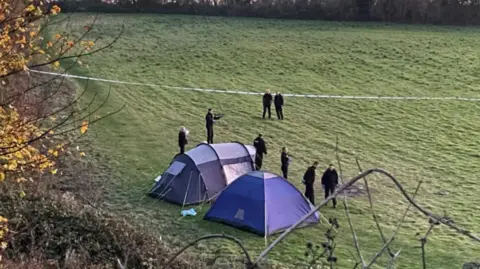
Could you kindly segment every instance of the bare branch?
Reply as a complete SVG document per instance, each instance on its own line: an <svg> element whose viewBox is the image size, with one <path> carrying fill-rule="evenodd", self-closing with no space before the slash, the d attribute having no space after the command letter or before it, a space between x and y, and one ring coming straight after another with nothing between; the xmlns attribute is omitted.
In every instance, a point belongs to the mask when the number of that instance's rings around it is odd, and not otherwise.
<svg viewBox="0 0 480 269"><path fill-rule="evenodd" d="M434 222L432 223L431 223L429 228L426 233L424 237L420 239L421 245L422 257L422 261L423 269L425 269L427 268L426 261L426 255L425 246L427 242L427 239L429 235L433 229L435 225L435 222Z"/></svg>
<svg viewBox="0 0 480 269"><path fill-rule="evenodd" d="M374 221L382 239L384 244L388 243L387 242L386 238L383 232L375 212L372 198L371 194L367 180L367 177L364 177L364 182L369 202L372 215ZM363 172L362 168L359 162L358 158L355 158L358 168L360 173ZM392 252L389 247L389 245L387 245L387 249L391 258L394 254Z"/></svg>
<svg viewBox="0 0 480 269"><path fill-rule="evenodd" d="M372 168L354 177L346 183L339 188L319 205L314 208L311 212L307 214L281 234L281 235L259 254L255 261L254 265L257 265L263 257L264 257L279 243L295 229L307 219L340 193L355 183L359 180L370 174L377 173L385 175L388 179L392 180L405 198L416 208L424 215L429 217L449 227L457 232L470 238L475 241L480 242L480 237L465 229L457 226L450 221L444 219L436 216L432 213L416 203L406 191L399 181L392 175L388 172L382 169L378 168Z"/></svg>
<svg viewBox="0 0 480 269"><path fill-rule="evenodd" d="M364 259L362 255L358 240L358 238L353 226L352 220L350 215L349 210L347 199L347 195L344 195L344 197L343 202L346 215L348 222L352 235L354 243L354 246L360 259L363 268L365 268L366 264ZM341 166L341 162L340 157L338 151L338 136L336 139L336 146L335 150L337 162L339 167L340 177L340 182L342 182L343 174Z"/></svg>
<svg viewBox="0 0 480 269"><path fill-rule="evenodd" d="M399 222L396 229L392 235L392 237L395 237L401 227L402 223L403 224L406 217L412 205L412 203L409 203L409 204L403 215L399 221ZM412 197L413 202L414 201L417 195L421 185L424 182L420 180L416 188Z"/></svg>
<svg viewBox="0 0 480 269"><path fill-rule="evenodd" d="M387 248L390 243L393 242L394 238L395 237L391 237L390 240L385 243L379 251L375 255L372 259L370 263L366 266L363 268L367 269L371 267L382 254Z"/></svg>
<svg viewBox="0 0 480 269"><path fill-rule="evenodd" d="M401 252L401 249L395 253L393 257L391 257L391 259L389 261L388 265L385 267L388 269L393 268L394 263L399 256Z"/></svg>
<svg viewBox="0 0 480 269"><path fill-rule="evenodd" d="M125 108L126 104L125 102L124 105L120 108L115 111L111 112L106 115L96 119L88 123L88 125L91 125L106 118L118 113ZM62 135L79 129L87 124L82 124L82 125L74 127L70 129L57 133L55 133L49 136L52 137Z"/></svg>
<svg viewBox="0 0 480 269"><path fill-rule="evenodd" d="M119 258L117 258L117 264L119 267L119 269L126 269L122 264Z"/></svg>
<svg viewBox="0 0 480 269"><path fill-rule="evenodd" d="M29 69L33 69L44 66L52 64L58 61L60 61L75 58L80 58L86 56L88 56L109 48L113 46L120 38L122 36L125 29L125 25L123 23L119 34L110 42L104 46L92 51L88 52L83 52L73 55L66 56L66 54L71 48L65 50L61 49L62 52L54 59L38 64L32 64L28 66ZM23 71L23 69L16 69L18 70L13 70L4 75L0 75L0 79ZM82 37L78 39L73 43L76 44L81 41L83 37L91 31L92 25L82 36Z"/></svg>
<svg viewBox="0 0 480 269"><path fill-rule="evenodd" d="M225 239L233 242L239 246L242 250L247 260L247 269L255 268L254 267L251 258L248 252L239 239L235 238L236 237L220 234L210 234L212 235L207 235L199 238L188 244L188 245L184 247L176 253L175 254L162 268L164 269L168 268L177 257L184 252L189 248L193 246L197 243L204 240L213 239Z"/></svg>

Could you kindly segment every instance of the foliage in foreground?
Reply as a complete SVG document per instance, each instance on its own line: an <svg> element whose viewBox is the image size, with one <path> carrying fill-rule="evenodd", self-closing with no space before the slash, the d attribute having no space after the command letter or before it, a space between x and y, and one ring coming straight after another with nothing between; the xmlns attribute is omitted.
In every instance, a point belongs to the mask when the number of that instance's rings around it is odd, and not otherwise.
<svg viewBox="0 0 480 269"><path fill-rule="evenodd" d="M58 102L58 96L66 86L62 83L52 83L56 80L36 79L29 71L41 68L51 67L57 69L61 60L72 59L77 63L80 58L98 51L92 49L95 43L84 38L93 26L94 22L85 24L85 34L77 39L67 33L56 33L52 40L44 38L47 27L52 23L51 18L61 11L57 5L53 5L48 1L38 0L20 1L0 0L0 182L4 188L4 193L13 199L26 197L24 190L27 184L32 184L47 172L55 175L58 171L55 166L56 159L70 146L87 132L89 124L101 119L101 117L89 122L91 114L88 106L78 109L75 91L69 93L70 95L65 102ZM9 238L9 220L4 216L0 216L0 257L8 245L4 238ZM73 130L80 133L72 137ZM55 105L50 107L51 99ZM79 156L85 155L82 151Z"/></svg>
<svg viewBox="0 0 480 269"><path fill-rule="evenodd" d="M36 260L37 268L48 268L47 264L52 264L54 268L88 268L92 269L107 268L117 268L118 259L129 268L147 269L160 266L171 254L164 242L149 235L147 230L133 226L125 220L91 206L87 206L76 200L76 196L68 192L57 198L49 193L33 194L21 199L14 200L4 194L0 195L0 199L2 203L0 207L6 215L12 216L9 224L16 233L5 252L5 263L4 268L33 268L29 266ZM178 260L171 268L202 268L193 261Z"/></svg>

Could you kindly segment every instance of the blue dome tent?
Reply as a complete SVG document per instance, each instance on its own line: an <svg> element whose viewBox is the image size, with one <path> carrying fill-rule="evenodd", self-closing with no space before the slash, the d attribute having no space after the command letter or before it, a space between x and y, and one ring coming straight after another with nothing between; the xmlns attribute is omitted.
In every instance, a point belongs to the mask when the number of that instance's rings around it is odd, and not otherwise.
<svg viewBox="0 0 480 269"><path fill-rule="evenodd" d="M223 223L264 236L271 235L285 230L311 211L314 207L295 186L282 177L272 173L260 171L252 171L241 176L235 180L222 192L203 219ZM302 223L302 227L320 222L319 221L319 213L317 212Z"/></svg>

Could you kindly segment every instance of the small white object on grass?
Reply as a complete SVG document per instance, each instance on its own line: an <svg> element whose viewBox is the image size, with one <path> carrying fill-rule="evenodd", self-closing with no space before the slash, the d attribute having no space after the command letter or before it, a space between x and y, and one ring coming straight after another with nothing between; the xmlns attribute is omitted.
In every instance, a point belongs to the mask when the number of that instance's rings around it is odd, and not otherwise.
<svg viewBox="0 0 480 269"><path fill-rule="evenodd" d="M160 180L162 176L160 174L159 176L155 178L155 182L161 181Z"/></svg>

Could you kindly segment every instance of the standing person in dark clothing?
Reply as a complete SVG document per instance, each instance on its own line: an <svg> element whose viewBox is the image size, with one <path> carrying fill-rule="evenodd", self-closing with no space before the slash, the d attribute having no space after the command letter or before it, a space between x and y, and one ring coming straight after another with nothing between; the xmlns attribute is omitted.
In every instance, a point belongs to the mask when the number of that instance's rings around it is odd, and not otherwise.
<svg viewBox="0 0 480 269"><path fill-rule="evenodd" d="M288 167L290 162L290 158L288 154L288 149L285 147L282 148L281 159L281 168L283 175L284 178L287 179L288 179Z"/></svg>
<svg viewBox="0 0 480 269"><path fill-rule="evenodd" d="M303 178L303 182L305 185L305 196L314 206L315 204L314 186L315 178L315 171L319 163L315 161L312 166L309 167L305 173Z"/></svg>
<svg viewBox="0 0 480 269"><path fill-rule="evenodd" d="M255 162L256 170L260 170L262 166L263 160L263 154L267 155L267 150L265 142L262 137L263 135L260 133L256 139L254 140L253 144L256 150Z"/></svg>
<svg viewBox="0 0 480 269"><path fill-rule="evenodd" d="M275 109L277 114L277 118L280 120L283 120L283 109L284 101L283 97L279 91L277 91L276 96L275 94L274 101Z"/></svg>
<svg viewBox="0 0 480 269"><path fill-rule="evenodd" d="M185 145L189 144L188 143L187 137L189 132L186 128L182 126L180 129L178 137L178 141L180 149L180 154L183 154L185 150Z"/></svg>
<svg viewBox="0 0 480 269"><path fill-rule="evenodd" d="M334 164L330 164L323 174L321 181L325 191L325 199L335 192L336 187L338 184L338 174L336 170L333 165ZM335 209L337 203L335 198L333 198L333 206Z"/></svg>
<svg viewBox="0 0 480 269"><path fill-rule="evenodd" d="M213 144L214 131L213 126L215 122L214 116L213 112L211 108L210 109L209 107L208 112L205 117L206 122L207 136L207 143L209 144Z"/></svg>
<svg viewBox="0 0 480 269"><path fill-rule="evenodd" d="M270 89L267 89L265 94L263 96L263 119L265 119L265 116L268 109L268 117L271 118L271 106L273 98L270 92Z"/></svg>

